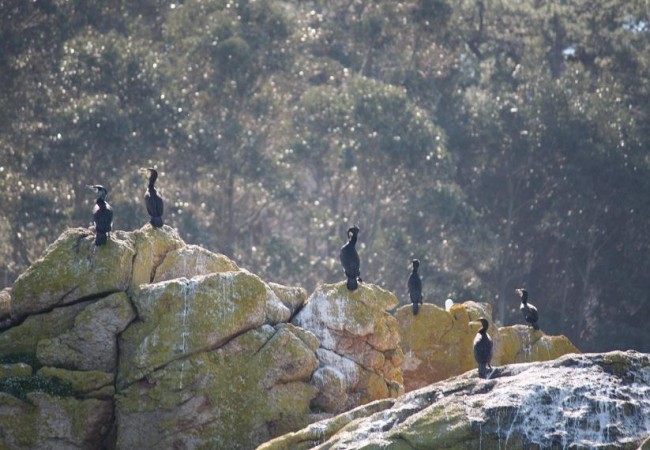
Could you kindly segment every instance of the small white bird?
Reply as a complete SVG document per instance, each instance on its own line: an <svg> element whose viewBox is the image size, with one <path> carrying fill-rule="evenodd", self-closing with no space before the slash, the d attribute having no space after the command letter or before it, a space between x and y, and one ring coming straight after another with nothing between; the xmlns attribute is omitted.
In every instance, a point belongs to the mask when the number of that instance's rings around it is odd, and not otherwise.
<svg viewBox="0 0 650 450"><path fill-rule="evenodd" d="M452 306L454 303L452 299L448 298L445 302L445 307L446 311L450 311Z"/></svg>

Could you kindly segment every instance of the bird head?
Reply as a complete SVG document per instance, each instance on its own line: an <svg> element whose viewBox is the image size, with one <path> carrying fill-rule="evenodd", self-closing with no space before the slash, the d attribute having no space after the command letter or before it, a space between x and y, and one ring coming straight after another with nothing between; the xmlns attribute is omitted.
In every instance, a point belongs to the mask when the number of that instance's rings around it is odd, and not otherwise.
<svg viewBox="0 0 650 450"><path fill-rule="evenodd" d="M106 198L107 194L107 189L105 188L101 185L87 185L87 188L94 190L97 194L98 195L98 199L102 199L103 200Z"/></svg>
<svg viewBox="0 0 650 450"><path fill-rule="evenodd" d="M413 259L412 262L413 269L416 270L419 268L420 262L418 259Z"/></svg>
<svg viewBox="0 0 650 450"><path fill-rule="evenodd" d="M489 323L487 319L483 317L471 322L472 323L480 323L483 329L487 330L489 326Z"/></svg>
<svg viewBox="0 0 650 450"><path fill-rule="evenodd" d="M355 225L353 225L353 226L349 228L347 232L349 238L355 237L359 234L357 233L361 230Z"/></svg>
<svg viewBox="0 0 650 450"><path fill-rule="evenodd" d="M520 288L516 288L518 289L515 289L516 294L520 297L522 301L526 301L528 297L528 293L526 289Z"/></svg>
<svg viewBox="0 0 650 450"><path fill-rule="evenodd" d="M152 168L140 168L139 171L143 173L146 173L149 178L150 181L155 182L158 176L158 173L156 169Z"/></svg>

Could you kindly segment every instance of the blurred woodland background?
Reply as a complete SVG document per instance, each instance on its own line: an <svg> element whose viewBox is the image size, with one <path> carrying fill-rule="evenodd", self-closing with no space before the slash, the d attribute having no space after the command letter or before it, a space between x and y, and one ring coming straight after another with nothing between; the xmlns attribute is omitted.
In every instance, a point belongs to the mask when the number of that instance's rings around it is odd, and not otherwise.
<svg viewBox="0 0 650 450"><path fill-rule="evenodd" d="M136 0L0 0L0 288L10 285L67 227L90 226L94 197L85 184L104 184L115 213L115 229L135 230L149 221L142 201L147 181L137 168L152 166L160 171L158 187L166 202L165 220L187 241L224 254L267 280L313 289L317 283L343 280L337 253L349 224L359 225L363 280L393 290L404 303L411 258L420 258L426 301L442 306L446 298L490 302L500 324L521 323L515 287L526 287L541 313L540 327L549 334L566 334L583 352L633 348L650 352L650 5L647 0L286 0Z"/></svg>

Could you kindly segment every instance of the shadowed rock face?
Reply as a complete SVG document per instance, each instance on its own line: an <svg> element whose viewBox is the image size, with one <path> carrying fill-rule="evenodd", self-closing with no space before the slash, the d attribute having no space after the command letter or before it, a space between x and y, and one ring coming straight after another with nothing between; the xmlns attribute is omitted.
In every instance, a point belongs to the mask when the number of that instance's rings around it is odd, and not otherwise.
<svg viewBox="0 0 650 450"><path fill-rule="evenodd" d="M313 448L342 449L380 448L413 449L450 448L454 449L481 448L486 450L504 448L591 448L636 449L650 432L650 355L633 352L613 352L602 354L570 354L553 361L501 366L490 380L479 379L474 371L409 393L397 399L375 402L334 418L313 424L298 432L283 436L260 446L258 450L301 449Z"/></svg>

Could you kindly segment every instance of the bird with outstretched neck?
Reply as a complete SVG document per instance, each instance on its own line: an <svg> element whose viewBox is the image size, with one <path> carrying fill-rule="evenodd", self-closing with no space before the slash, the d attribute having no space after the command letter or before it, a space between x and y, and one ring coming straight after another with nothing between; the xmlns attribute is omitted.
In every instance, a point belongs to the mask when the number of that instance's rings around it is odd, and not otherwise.
<svg viewBox="0 0 650 450"><path fill-rule="evenodd" d="M96 247L97 246L105 245L108 239L108 235L112 229L113 219L113 209L107 201L106 203L107 189L100 185L89 185L87 187L95 191L97 194L96 204L93 209L93 217L96 235L95 242Z"/></svg>
<svg viewBox="0 0 650 450"><path fill-rule="evenodd" d="M480 378L489 378L488 369L492 371L491 362L493 351L493 343L491 338L487 332L489 325L488 321L483 316L476 321L483 326L478 331L473 343L473 347L474 357L478 365L478 374Z"/></svg>
<svg viewBox="0 0 650 450"><path fill-rule="evenodd" d="M355 225L348 229L347 234L348 238L348 242L340 248L340 260L344 270L345 275L347 279L347 289L352 291L358 289L358 282L362 282L360 275L360 259L356 249L356 246L359 228Z"/></svg>
<svg viewBox="0 0 650 450"><path fill-rule="evenodd" d="M538 321L539 317L537 308L532 304L528 302L528 294L527 290L520 288L515 290L516 294L520 297L521 301L520 310L526 322L532 326L534 330L539 330Z"/></svg>
<svg viewBox="0 0 650 450"><path fill-rule="evenodd" d="M412 304L413 315L417 315L419 310L419 305L423 303L422 286L421 278L418 273L418 269L420 264L419 260L413 258L412 263L412 271L408 278L407 286Z"/></svg>
<svg viewBox="0 0 650 450"><path fill-rule="evenodd" d="M150 224L157 229L163 226L163 221L162 217L163 213L163 200L156 190L155 185L158 175L157 169L152 168L142 168L140 171L148 174L148 186L144 196L146 208L150 218Z"/></svg>

